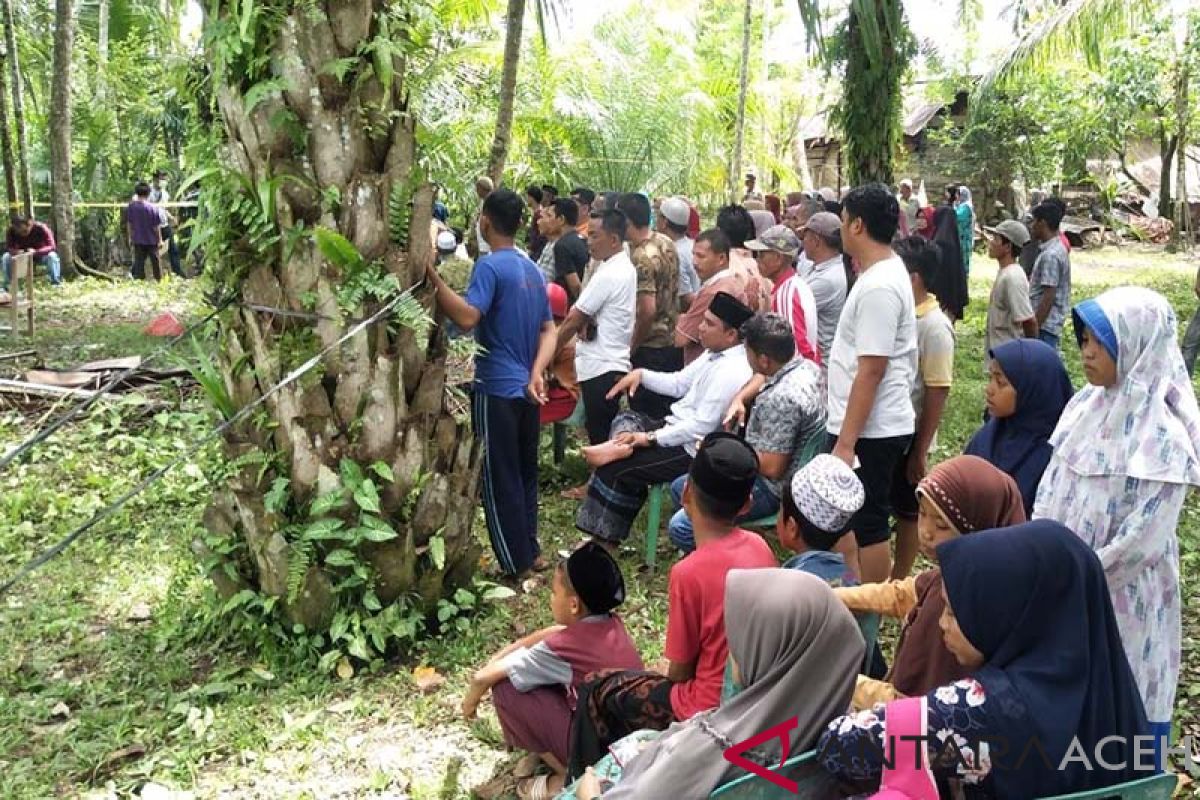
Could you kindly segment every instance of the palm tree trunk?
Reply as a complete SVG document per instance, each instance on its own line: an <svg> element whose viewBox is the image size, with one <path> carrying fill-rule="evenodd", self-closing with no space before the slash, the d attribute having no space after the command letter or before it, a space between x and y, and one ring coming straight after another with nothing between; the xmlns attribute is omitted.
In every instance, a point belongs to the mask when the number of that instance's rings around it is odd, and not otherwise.
<svg viewBox="0 0 1200 800"><path fill-rule="evenodd" d="M220 68L229 43L217 36L207 42L215 95L228 140L224 160L235 172L200 194L217 258L209 267L241 302L319 315L311 320L239 308L221 314L217 360L232 408L241 408L261 397L295 365L336 342L353 320L368 317L382 305L352 283L413 288L434 256L430 230L433 190L418 167L416 132L400 50L385 50L341 80L326 68L335 59L356 59L367 44L400 36L387 28L391 6L376 0L344 0L318 15L299 2L265 24L279 27L238 40L264 67L259 79L284 85L248 108L246 76ZM366 616L415 596L424 610L472 576L480 550L471 534L481 456L466 420L449 407L445 338L436 328L427 340L402 325L385 323L362 331L323 360L318 378L290 386L265 402L266 419L228 433L227 454L250 464L218 491L204 517L210 540L222 542L221 548L197 544L197 551L212 550L238 581L281 610L287 622L312 630L327 629L336 609ZM305 538L314 518L355 525L347 508L316 511L314 500L345 492L373 470L379 485L376 518L399 535L389 541L346 543ZM343 245L322 251L308 234L292 235L300 226L337 232ZM302 140L272 121L288 114L307 132ZM205 10L223 17L231 13L230 3L216 2ZM267 501L277 485L287 487L283 501ZM393 622L380 634L385 645L396 632ZM433 301L424 290L417 295L427 310ZM353 583L364 572L370 584ZM233 23L225 37L239 36Z"/></svg>
<svg viewBox="0 0 1200 800"><path fill-rule="evenodd" d="M10 219L19 212L20 204L17 192L16 179L16 168L14 163L12 142L9 122L7 80L7 64L0 64L0 158L3 164L5 187L5 195ZM0 61L7 60L8 54L6 48L0 47Z"/></svg>
<svg viewBox="0 0 1200 800"><path fill-rule="evenodd" d="M744 9L742 49L739 78L739 89L734 152L729 178L730 202L738 202L737 187L741 178L743 155L746 103L748 89L752 12L752 0L746 0Z"/></svg>
<svg viewBox="0 0 1200 800"><path fill-rule="evenodd" d="M72 204L71 133L72 124L70 94L71 59L74 44L75 18L73 0L55 0L55 28L53 40L53 61L49 125L52 219L64 274L71 274L74 270L74 217Z"/></svg>
<svg viewBox="0 0 1200 800"><path fill-rule="evenodd" d="M522 41L523 22L525 14L525 0L508 0L506 19L505 43L498 110L494 138L490 153L487 173L495 185L499 185L503 174L510 146L516 87Z"/></svg>
<svg viewBox="0 0 1200 800"><path fill-rule="evenodd" d="M1176 188L1175 227L1176 243L1182 249L1191 250L1192 234L1190 222L1190 206L1187 185L1187 152L1189 135L1190 93L1190 42L1191 26L1183 23L1185 27L1182 44L1178 47L1175 107L1177 124L1176 153Z"/></svg>
<svg viewBox="0 0 1200 800"><path fill-rule="evenodd" d="M30 167L28 156L28 141L24 111L23 84L15 33L15 24L11 0L0 0L0 9L3 15L4 37L10 71L12 102L12 107L16 133L18 188L23 215L32 216L32 185Z"/></svg>
<svg viewBox="0 0 1200 800"><path fill-rule="evenodd" d="M109 52L110 0L98 0L97 12L98 18L97 53L98 70L96 88L96 94L97 102L102 104L106 102L107 96L107 73ZM91 189L94 196L99 196L107 182L107 159L101 158L96 161L96 166L93 172ZM113 123L117 123L118 116L113 114ZM12 0L3 0L8 3Z"/></svg>
<svg viewBox="0 0 1200 800"><path fill-rule="evenodd" d="M891 185L893 178L894 149L897 144L901 110L901 81L912 51L900 0L869 0L861 4L875 19L861 18L858 12L860 3L851 3L846 39L847 58L844 85L854 89L845 93L838 109L838 118L845 138L848 161L848 183L853 186L876 181Z"/></svg>
<svg viewBox="0 0 1200 800"><path fill-rule="evenodd" d="M1172 205L1172 167L1176 149L1177 137L1166 132L1165 124L1160 122L1159 142L1160 146L1160 174L1158 207L1160 216L1168 216Z"/></svg>

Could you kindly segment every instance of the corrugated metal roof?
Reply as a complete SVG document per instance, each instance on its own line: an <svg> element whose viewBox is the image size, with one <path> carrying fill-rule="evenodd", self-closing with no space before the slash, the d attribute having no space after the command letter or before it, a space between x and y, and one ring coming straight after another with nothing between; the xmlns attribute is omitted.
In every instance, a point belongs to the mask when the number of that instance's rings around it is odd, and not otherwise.
<svg viewBox="0 0 1200 800"><path fill-rule="evenodd" d="M925 129L934 118L944 109L949 107L952 103L936 102L927 102L922 98L907 97L905 103L905 114L903 126L905 136L915 136ZM801 132L804 141L809 142L816 140L838 140L840 134L830 126L828 110L824 110L803 121Z"/></svg>
<svg viewBox="0 0 1200 800"><path fill-rule="evenodd" d="M906 136L917 136L939 112L949 104L943 103L922 103L906 116L903 127Z"/></svg>

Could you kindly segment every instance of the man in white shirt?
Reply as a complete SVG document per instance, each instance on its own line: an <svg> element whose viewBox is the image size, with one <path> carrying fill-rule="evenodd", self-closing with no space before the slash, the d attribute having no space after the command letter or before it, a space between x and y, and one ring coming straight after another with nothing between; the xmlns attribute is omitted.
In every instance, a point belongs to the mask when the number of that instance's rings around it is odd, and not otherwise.
<svg viewBox="0 0 1200 800"><path fill-rule="evenodd" d="M697 443L708 434L719 429L726 407L752 374L741 340L740 328L752 315L750 309L731 295L722 292L713 299L699 333L706 352L682 370L670 374L635 368L609 391L610 398L645 390L677 398L665 420L656 420L632 411L619 414L612 426L613 438L602 444L583 449L586 460L595 468L585 500L576 514L577 528L607 543L619 543L626 538L651 485L669 482L687 472L696 451Z"/></svg>
<svg viewBox="0 0 1200 800"><path fill-rule="evenodd" d="M656 220L656 229L674 242L679 264L679 280L678 293L680 300L680 311L687 311L700 289L701 281L694 266L693 255L694 241L687 235L690 210L687 202L677 197L672 197L662 201Z"/></svg>
<svg viewBox="0 0 1200 800"><path fill-rule="evenodd" d="M810 216L801 229L801 239L805 252L812 261L812 268L803 276L812 291L817 312L818 348L823 366L828 364L830 351L847 296L847 278L842 251L841 234L841 221L834 213L820 212Z"/></svg>
<svg viewBox="0 0 1200 800"><path fill-rule="evenodd" d="M907 451L915 430L915 415L910 395L918 366L915 304L910 278L903 262L890 248L899 223L900 206L888 187L877 183L854 188L843 201L841 233L844 249L860 263L860 274L848 296L832 344L828 368L828 440L832 454L854 468L865 489L866 502L850 523L859 551L847 559L851 568L857 567L862 582L884 582L891 572L890 535L890 486L897 464Z"/></svg>
<svg viewBox="0 0 1200 800"><path fill-rule="evenodd" d="M613 387L630 369L630 342L633 329L636 300L637 273L624 248L627 220L622 211L610 210L591 220L588 243L590 256L600 262L558 331L558 349L562 348L577 335L575 367L584 406L585 424L589 441L593 446L608 440L611 425L620 409L619 398L608 396Z"/></svg>

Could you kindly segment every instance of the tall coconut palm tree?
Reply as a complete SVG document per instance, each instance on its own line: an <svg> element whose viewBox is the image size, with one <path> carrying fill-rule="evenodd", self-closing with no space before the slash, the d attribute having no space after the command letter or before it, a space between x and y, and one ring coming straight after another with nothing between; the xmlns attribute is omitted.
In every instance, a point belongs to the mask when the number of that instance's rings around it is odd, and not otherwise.
<svg viewBox="0 0 1200 800"><path fill-rule="evenodd" d="M11 82L12 106L16 137L16 160L18 191L22 213L27 216L32 215L32 184L28 153L28 142L24 106L23 76L21 72L18 49L16 42L16 28L11 0L0 0L0 13L3 17L4 37Z"/></svg>
<svg viewBox="0 0 1200 800"><path fill-rule="evenodd" d="M495 132L490 152L487 174L497 186L501 181L511 143L511 134L526 9L526 0L507 0L507 9L505 17L505 42ZM546 23L550 20L556 21L560 0L533 0L540 35L544 46L546 37Z"/></svg>
<svg viewBox="0 0 1200 800"><path fill-rule="evenodd" d="M0 159L3 163L5 186L5 194L10 218L18 213L20 206L17 187L17 172L14 161L12 140L9 123L7 75L7 64L0 63ZM0 62L7 61L10 56L7 46L0 42Z"/></svg>

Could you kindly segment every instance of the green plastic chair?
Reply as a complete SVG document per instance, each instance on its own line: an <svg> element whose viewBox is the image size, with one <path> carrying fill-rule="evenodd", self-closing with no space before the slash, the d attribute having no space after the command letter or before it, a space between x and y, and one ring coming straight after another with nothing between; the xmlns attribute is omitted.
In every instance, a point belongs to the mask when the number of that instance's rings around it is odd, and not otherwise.
<svg viewBox="0 0 1200 800"><path fill-rule="evenodd" d="M824 771L816 761L817 752L813 750L789 759L781 768L775 770L799 785L798 794L793 794L755 774L747 774L717 788L708 796L713 800L794 800L798 797L807 800L832 800L843 797L834 778Z"/></svg>
<svg viewBox="0 0 1200 800"><path fill-rule="evenodd" d="M575 408L570 416L561 421L553 423L552 432L553 456L554 462L557 466L562 463L565 457L567 431L571 428L583 427L585 418L583 401L579 400L576 404Z"/></svg>
<svg viewBox="0 0 1200 800"><path fill-rule="evenodd" d="M645 562L652 572L656 569L657 545L661 520L663 500L670 487L666 484L659 484L650 487L647 502L647 525L644 539L645 547Z"/></svg>
<svg viewBox="0 0 1200 800"><path fill-rule="evenodd" d="M645 534L645 563L654 571L656 564L657 544L662 515L663 498L670 487L665 483L650 487L647 502L647 526ZM826 432L822 429L813 433L804 444L801 463L805 464L822 451L826 438ZM767 517L743 523L741 527L756 530L768 530L774 527L777 521L777 513Z"/></svg>
<svg viewBox="0 0 1200 800"><path fill-rule="evenodd" d="M1043 798L1039 800L1171 800L1178 783L1177 777L1170 773L1163 773L1122 784L1073 794Z"/></svg>
<svg viewBox="0 0 1200 800"><path fill-rule="evenodd" d="M760 531L769 531L775 528L778 518L778 512L758 519L743 522L740 527L751 530Z"/></svg>
<svg viewBox="0 0 1200 800"><path fill-rule="evenodd" d="M825 430L821 429L812 434L803 446L800 462L801 466L806 464L823 451L826 438ZM760 531L773 529L777 524L778 512L761 518L745 522L740 527Z"/></svg>
<svg viewBox="0 0 1200 800"><path fill-rule="evenodd" d="M878 613L868 612L855 615L858 624L865 643L864 659L861 670L865 675L872 661L877 641L881 618Z"/></svg>

